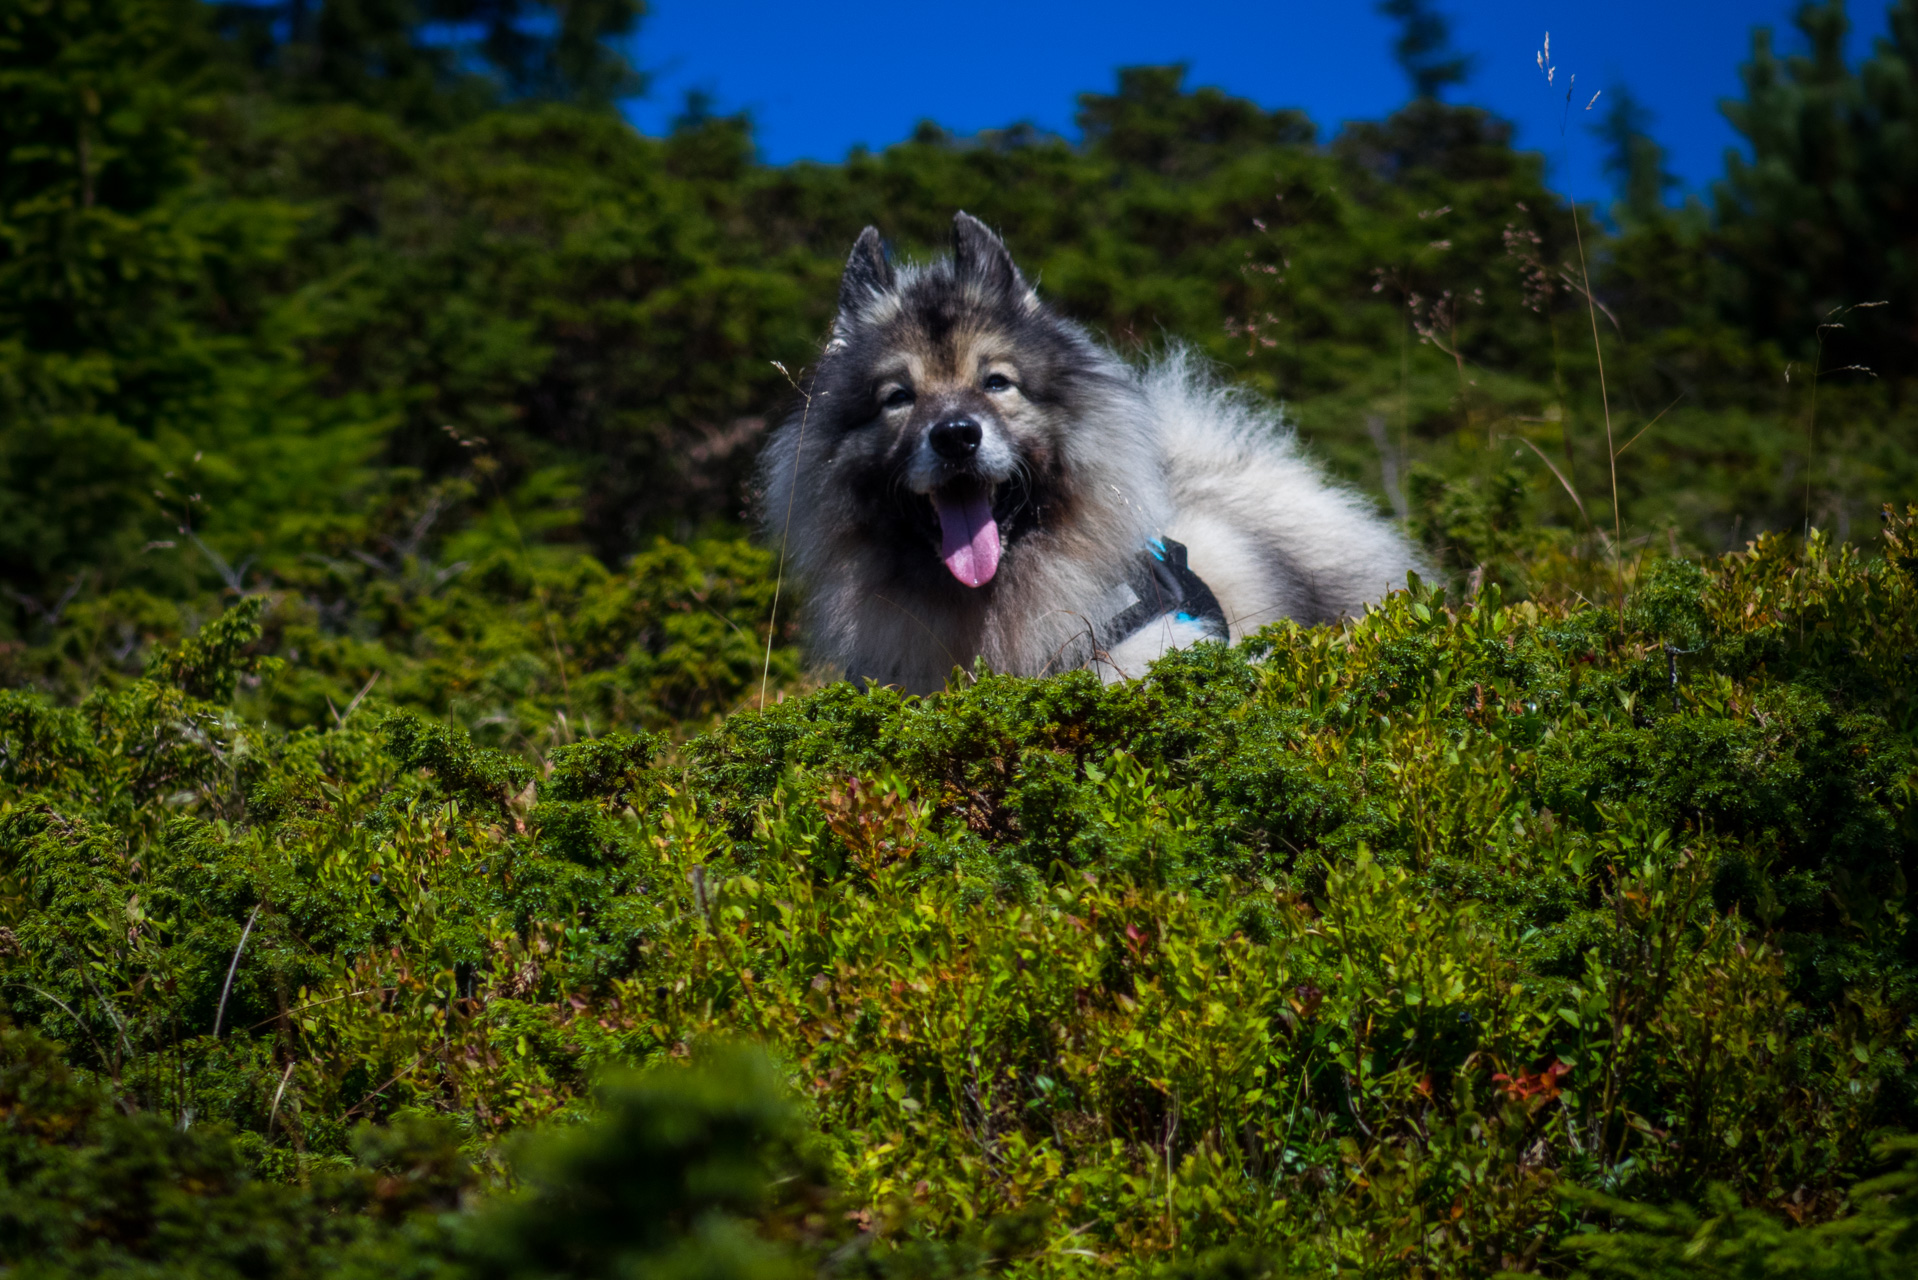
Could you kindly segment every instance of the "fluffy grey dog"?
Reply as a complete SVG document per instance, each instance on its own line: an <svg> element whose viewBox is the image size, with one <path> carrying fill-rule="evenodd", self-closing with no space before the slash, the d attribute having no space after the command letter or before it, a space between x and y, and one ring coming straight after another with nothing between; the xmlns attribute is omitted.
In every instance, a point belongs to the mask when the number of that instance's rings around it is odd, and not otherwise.
<svg viewBox="0 0 1918 1280"><path fill-rule="evenodd" d="M951 259L895 267L873 227L859 236L844 273L833 333L799 405L769 441L762 472L767 531L807 590L804 628L812 659L850 675L923 693L943 687L953 669L982 657L993 670L1030 676L1094 664L1107 679L1137 676L1164 650L1204 639L1235 639L1281 617L1312 623L1360 613L1419 566L1414 550L1360 497L1329 484L1304 457L1279 415L1205 377L1182 352L1135 369L1041 302L993 231L963 212L954 219Z"/></svg>

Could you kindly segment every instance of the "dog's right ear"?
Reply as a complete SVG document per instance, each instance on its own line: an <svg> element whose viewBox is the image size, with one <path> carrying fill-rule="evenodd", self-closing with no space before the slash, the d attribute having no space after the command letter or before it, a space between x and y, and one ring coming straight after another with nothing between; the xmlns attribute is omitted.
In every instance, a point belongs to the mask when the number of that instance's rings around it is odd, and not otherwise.
<svg viewBox="0 0 1918 1280"><path fill-rule="evenodd" d="M862 231L848 259L842 279L839 297L839 308L842 316L855 316L877 298L891 291L895 282L895 275L879 232L875 227L869 226Z"/></svg>

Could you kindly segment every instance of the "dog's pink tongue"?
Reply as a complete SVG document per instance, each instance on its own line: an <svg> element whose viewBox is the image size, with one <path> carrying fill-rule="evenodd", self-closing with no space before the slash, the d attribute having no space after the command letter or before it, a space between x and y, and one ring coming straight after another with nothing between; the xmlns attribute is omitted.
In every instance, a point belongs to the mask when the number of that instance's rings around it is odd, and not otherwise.
<svg viewBox="0 0 1918 1280"><path fill-rule="evenodd" d="M983 491L961 498L933 494L932 500L941 525L943 560L955 577L969 587L979 587L995 576L1001 552L1000 534L992 515L989 495Z"/></svg>

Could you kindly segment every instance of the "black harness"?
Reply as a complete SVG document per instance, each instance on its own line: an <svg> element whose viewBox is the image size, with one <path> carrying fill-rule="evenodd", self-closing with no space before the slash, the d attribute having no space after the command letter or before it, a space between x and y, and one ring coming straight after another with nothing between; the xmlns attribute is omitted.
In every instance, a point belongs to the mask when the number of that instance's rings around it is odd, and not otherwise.
<svg viewBox="0 0 1918 1280"><path fill-rule="evenodd" d="M1093 623L1094 638L1099 648L1108 652L1138 633L1168 617L1179 623L1197 624L1204 628L1203 639L1229 640L1229 627L1219 602L1207 585L1188 567L1186 546L1170 539L1154 538L1145 547L1128 582L1117 588L1107 604L1115 610L1104 621Z"/></svg>

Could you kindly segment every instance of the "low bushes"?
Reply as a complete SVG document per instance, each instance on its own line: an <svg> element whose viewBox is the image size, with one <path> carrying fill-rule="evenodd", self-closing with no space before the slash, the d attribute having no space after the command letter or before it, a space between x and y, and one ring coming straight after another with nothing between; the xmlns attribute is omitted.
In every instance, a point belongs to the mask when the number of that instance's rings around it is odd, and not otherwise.
<svg viewBox="0 0 1918 1280"><path fill-rule="evenodd" d="M1407 592L1345 629L1278 628L1234 650L1211 645L1166 658L1146 681L1106 689L1084 673L1038 682L971 673L924 701L837 685L730 717L689 741L617 733L536 756L502 752L369 696L329 727L279 731L233 711L263 606L244 600L132 682L70 706L0 693L0 991L15 1027L5 1057L95 1098L85 1120L21 1093L6 1113L14 1152L155 1150L148 1183L213 1196L194 1161L218 1163L290 1224L258 1262L137 1232L93 1246L99 1257L290 1275L352 1248L421 1265L596 1274L644 1268L1071 1272L1487 1274L1502 1270L1737 1268L1752 1256L1909 1265L1909 1186L1878 1177L1913 1119L1914 630L1912 514L1888 520L1884 556L1772 539L1708 565L1658 562L1622 611ZM726 1138L772 1186L679 1209L611 1203L568 1255L486 1236L508 1220L537 1240L553 1176L513 1162L508 1136L538 1121L578 1135L569 1149L607 1196L646 1169L617 1163L620 1103L591 1101L590 1080L632 1062L760 1116ZM52 1238L16 1188L44 1183L59 1204L115 1199L69 1174L12 1173L0 1231L13 1258ZM689 1075L674 1064L740 1038L761 1042L778 1066L757 1082L737 1061ZM379 1217L393 1162L411 1159L410 1208ZM469 1188L512 1188L504 1207L442 1216ZM772 1118L777 1078L801 1120Z"/></svg>

